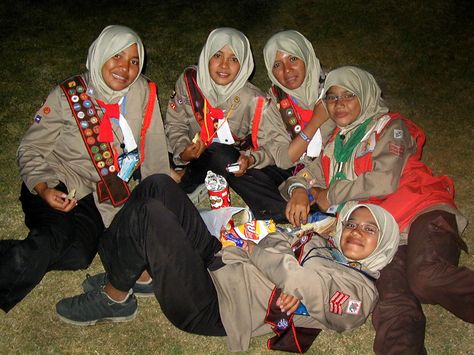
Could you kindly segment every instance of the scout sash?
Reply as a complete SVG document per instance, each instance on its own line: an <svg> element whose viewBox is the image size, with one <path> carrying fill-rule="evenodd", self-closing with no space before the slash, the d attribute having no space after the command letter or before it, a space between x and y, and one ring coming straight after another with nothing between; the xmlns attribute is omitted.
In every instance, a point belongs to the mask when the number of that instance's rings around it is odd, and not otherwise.
<svg viewBox="0 0 474 355"><path fill-rule="evenodd" d="M275 287L273 290L269 300L267 311L264 321L272 326L272 330L277 334L266 342L268 349L299 353L303 353L307 351L321 331L321 329L315 328L295 327L293 320L294 313L288 316L285 312L281 312L280 307L276 303L281 293L281 289ZM303 254L304 245L312 238L312 233L301 237L296 243L292 245L292 249L298 262L301 262L301 258Z"/></svg>
<svg viewBox="0 0 474 355"><path fill-rule="evenodd" d="M117 168L115 164L113 151L110 144L105 142L98 142L99 128L100 122L94 105L90 97L87 93L87 86L81 76L75 76L63 82L60 86L65 94L87 150L101 180L97 184L97 190L98 198L100 203L110 199L113 206L117 207L124 203L130 195L130 191L126 182L121 179L117 176Z"/></svg>
<svg viewBox="0 0 474 355"><path fill-rule="evenodd" d="M211 144L212 140L216 133L217 126L217 119L221 110L213 108L209 103L205 103L205 98L198 86L196 77L198 72L193 68L187 68L184 73L184 78L191 105L195 118L201 129L200 136L202 141L207 145ZM240 150L246 150L252 148L257 150L257 136L258 126L261 117L264 101L264 97L260 97L259 96L254 114L254 123L252 129L252 133L241 139L234 136L235 143L233 144ZM204 109L206 105L208 108L209 114L204 114Z"/></svg>
<svg viewBox="0 0 474 355"><path fill-rule="evenodd" d="M287 131L290 135L293 140L303 128L302 125L302 119L300 118L292 100L288 96L281 88L272 85L272 90L274 94L277 99L279 110Z"/></svg>

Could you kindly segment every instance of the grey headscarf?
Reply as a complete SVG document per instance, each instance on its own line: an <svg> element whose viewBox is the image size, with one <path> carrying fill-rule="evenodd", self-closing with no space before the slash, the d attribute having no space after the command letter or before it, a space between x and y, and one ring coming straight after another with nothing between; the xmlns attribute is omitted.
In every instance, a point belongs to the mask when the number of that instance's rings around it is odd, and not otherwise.
<svg viewBox="0 0 474 355"><path fill-rule="evenodd" d="M400 234L398 225L392 215L383 208L379 206L371 204L360 204L348 203L342 210L338 218L334 240L336 247L342 252L340 243L343 229L342 223L348 220L351 215L358 207L367 207L375 219L380 232L379 235L377 245L373 252L368 257L356 261L362 265L363 270L367 271L375 277L378 278L380 270L390 262L397 251L400 239Z"/></svg>
<svg viewBox="0 0 474 355"><path fill-rule="evenodd" d="M366 71L356 67L350 66L345 66L331 71L327 76L324 86L324 92L326 93L331 86L339 86L355 94L359 101L361 108L361 112L355 121L348 126L344 127L344 131L349 131L354 127L359 125L368 119L372 118L376 118L389 111L389 110L381 96L381 90L374 78L371 74Z"/></svg>
<svg viewBox="0 0 474 355"><path fill-rule="evenodd" d="M137 44L139 59L139 74L143 68L144 58L144 47L140 38L134 31L127 27L118 25L111 25L106 27L92 44L89 49L86 66L89 71L90 80L92 85L95 90L95 96L103 100L108 103L114 103L118 102L120 98L126 95L131 85L120 91L115 91L106 84L102 76L102 68L105 62L106 62L115 55L126 49L133 44ZM134 82L139 78L137 77Z"/></svg>
<svg viewBox="0 0 474 355"><path fill-rule="evenodd" d="M198 64L197 77L197 84L205 96L212 106L217 107L221 105L225 102L234 94L244 86L253 71L254 63L249 42L246 36L241 32L232 28L217 28L210 33L200 55ZM227 45L230 47L234 53L240 64L240 70L235 79L229 84L224 86L216 84L210 76L209 69L209 61L214 54Z"/></svg>
<svg viewBox="0 0 474 355"><path fill-rule="evenodd" d="M267 42L263 50L265 63L268 75L273 84L279 87L287 94L295 97L298 101L298 105L305 109L313 109L316 102L319 96L319 81L321 73L321 66L319 60L316 56L312 44L302 34L294 30L286 30L278 33L272 36ZM306 70L304 82L298 89L291 90L281 85L272 73L272 69L274 64L277 50L279 51L299 58L304 61Z"/></svg>

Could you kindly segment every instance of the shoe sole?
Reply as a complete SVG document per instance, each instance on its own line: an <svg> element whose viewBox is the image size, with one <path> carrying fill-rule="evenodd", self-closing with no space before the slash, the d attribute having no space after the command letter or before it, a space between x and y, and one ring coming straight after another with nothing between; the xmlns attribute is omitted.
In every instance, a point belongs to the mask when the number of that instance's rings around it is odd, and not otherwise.
<svg viewBox="0 0 474 355"><path fill-rule="evenodd" d="M79 326L89 326L104 322L123 322L132 321L136 316L138 312L138 308L136 309L134 313L128 316L104 318L90 321L83 321L83 322L71 320L62 316L63 315L57 314L60 320L68 324Z"/></svg>
<svg viewBox="0 0 474 355"><path fill-rule="evenodd" d="M154 293L139 293L133 292L133 295L137 296L135 297L146 298L153 297L154 295Z"/></svg>

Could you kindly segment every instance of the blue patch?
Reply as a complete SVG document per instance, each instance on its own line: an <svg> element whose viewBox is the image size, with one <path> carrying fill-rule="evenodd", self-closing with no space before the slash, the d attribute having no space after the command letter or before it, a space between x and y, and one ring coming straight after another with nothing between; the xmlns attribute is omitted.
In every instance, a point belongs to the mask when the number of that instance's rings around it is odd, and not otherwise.
<svg viewBox="0 0 474 355"><path fill-rule="evenodd" d="M277 327L278 329L283 330L287 329L289 325L288 321L285 319L280 319L277 323Z"/></svg>
<svg viewBox="0 0 474 355"><path fill-rule="evenodd" d="M38 114L37 114L34 119L34 120L36 123L40 123L40 122L42 118L42 116Z"/></svg>

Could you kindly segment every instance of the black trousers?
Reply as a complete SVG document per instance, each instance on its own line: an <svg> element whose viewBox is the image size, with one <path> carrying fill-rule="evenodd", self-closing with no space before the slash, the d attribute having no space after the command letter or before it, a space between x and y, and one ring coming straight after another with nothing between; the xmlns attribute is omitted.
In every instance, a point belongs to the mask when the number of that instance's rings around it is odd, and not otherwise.
<svg viewBox="0 0 474 355"><path fill-rule="evenodd" d="M413 221L409 231L408 244L399 248L393 260L381 272L380 277L376 283L379 294L379 300L373 312L373 324L376 331L374 350L376 354L424 354L425 325L426 321L421 304L438 304L466 322L474 323L474 271L467 268L458 266L460 250L467 247L458 234L455 216L445 211L435 210L421 215Z"/></svg>
<svg viewBox="0 0 474 355"><path fill-rule="evenodd" d="M226 165L237 162L240 156L239 151L234 146L218 143L212 143L202 154L198 159L192 161L186 166L186 170L181 180L180 186L187 193L193 192L198 186L204 182L208 169L220 175L227 179L233 174L226 171Z"/></svg>
<svg viewBox="0 0 474 355"><path fill-rule="evenodd" d="M30 193L23 183L20 198L25 216L25 223L30 231L27 237L23 240L0 240L0 308L7 312L25 297L41 280L49 270L74 270L88 268L97 251L99 237L103 234L104 226L100 214L97 209L92 195L87 196L78 201L78 205L68 213L61 212L52 208L38 196ZM67 193L65 185L61 183L55 188Z"/></svg>
<svg viewBox="0 0 474 355"><path fill-rule="evenodd" d="M285 170L274 166L268 166L261 169L248 169L245 175L238 177L232 174L227 179L230 187L242 198L252 211L257 219L272 219L277 222L282 223L287 223L285 215L285 210L287 202L283 199L278 189L279 185L292 175L292 169Z"/></svg>
<svg viewBox="0 0 474 355"><path fill-rule="evenodd" d="M153 175L142 181L134 191L122 210L117 215L100 242L99 251L103 264L112 285L119 290L128 291L146 268L153 278L154 292L164 314L179 329L192 333L204 335L225 336L225 331L220 318L217 294L207 268L214 260L214 254L222 248L220 242L209 233L197 210L180 187L168 175Z"/></svg>

